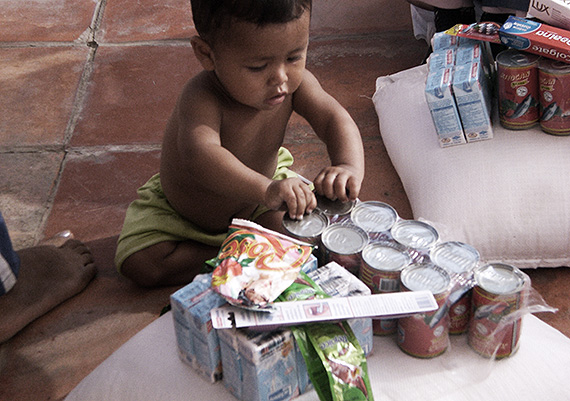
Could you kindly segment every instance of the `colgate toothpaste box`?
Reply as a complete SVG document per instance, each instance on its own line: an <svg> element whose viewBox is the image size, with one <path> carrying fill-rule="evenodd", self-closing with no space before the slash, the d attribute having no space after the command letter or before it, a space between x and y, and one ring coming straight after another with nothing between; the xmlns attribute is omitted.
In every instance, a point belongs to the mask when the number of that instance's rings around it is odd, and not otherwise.
<svg viewBox="0 0 570 401"><path fill-rule="evenodd" d="M499 30L499 36L502 43L510 47L520 50L565 62L570 64L570 31L554 27L541 23L513 16L509 16L507 20Z"/></svg>

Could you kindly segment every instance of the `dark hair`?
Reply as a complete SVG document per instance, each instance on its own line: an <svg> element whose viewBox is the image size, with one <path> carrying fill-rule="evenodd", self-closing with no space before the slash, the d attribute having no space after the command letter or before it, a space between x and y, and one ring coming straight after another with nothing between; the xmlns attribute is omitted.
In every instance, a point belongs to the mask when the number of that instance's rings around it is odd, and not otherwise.
<svg viewBox="0 0 570 401"><path fill-rule="evenodd" d="M191 0L193 18L196 29L201 37L206 40L211 40L222 26L228 27L232 20L238 20L252 23L261 26L274 23L284 23L292 21L300 17L306 11L311 11L312 7L312 0Z"/></svg>

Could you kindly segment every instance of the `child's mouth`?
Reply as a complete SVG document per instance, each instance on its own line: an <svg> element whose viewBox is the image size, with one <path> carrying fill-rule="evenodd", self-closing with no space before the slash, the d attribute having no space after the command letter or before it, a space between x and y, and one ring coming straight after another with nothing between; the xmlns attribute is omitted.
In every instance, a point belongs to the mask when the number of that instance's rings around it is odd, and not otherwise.
<svg viewBox="0 0 570 401"><path fill-rule="evenodd" d="M284 93L277 95L270 98L266 100L267 104L268 104L272 106L280 104L285 100L286 94Z"/></svg>

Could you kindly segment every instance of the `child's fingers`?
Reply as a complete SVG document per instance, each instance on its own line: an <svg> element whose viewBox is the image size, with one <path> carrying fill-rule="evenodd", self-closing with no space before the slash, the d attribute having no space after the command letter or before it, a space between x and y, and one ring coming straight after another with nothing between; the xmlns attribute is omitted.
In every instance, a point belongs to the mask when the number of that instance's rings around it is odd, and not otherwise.
<svg viewBox="0 0 570 401"><path fill-rule="evenodd" d="M348 180L348 176L344 174L337 175L333 184L334 192L336 198L343 202L345 202L349 200L348 190L347 186Z"/></svg>
<svg viewBox="0 0 570 401"><path fill-rule="evenodd" d="M294 197L290 199L287 203L290 217L294 219L302 219L305 213L311 212L316 206L316 199L314 195L307 184L301 183L301 184L292 188Z"/></svg>
<svg viewBox="0 0 570 401"><path fill-rule="evenodd" d="M349 200L356 200L358 197L360 192L361 186L362 185L358 182L359 181L355 179L351 178L349 178L347 184L346 183L347 195Z"/></svg>

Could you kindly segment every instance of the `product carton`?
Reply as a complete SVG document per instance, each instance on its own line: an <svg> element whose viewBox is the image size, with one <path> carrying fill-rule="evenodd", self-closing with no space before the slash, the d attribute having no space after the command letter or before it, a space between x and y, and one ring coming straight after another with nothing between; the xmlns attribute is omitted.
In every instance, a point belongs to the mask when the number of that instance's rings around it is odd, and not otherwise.
<svg viewBox="0 0 570 401"><path fill-rule="evenodd" d="M484 71L482 57L474 57L460 64L456 65L453 83L453 90L466 139L470 142L478 141L493 138L493 133L491 117L492 105L492 97L489 86L487 76Z"/></svg>
<svg viewBox="0 0 570 401"><path fill-rule="evenodd" d="M509 16L507 20L499 30L499 36L502 43L510 47L520 50L565 62L570 64L570 31L550 26L549 25L513 16Z"/></svg>
<svg viewBox="0 0 570 401"><path fill-rule="evenodd" d="M299 395L299 381L297 373L297 356L295 352L295 341L291 330L280 330L268 332L257 332L246 329L224 330L220 331L222 361L224 368L223 382L225 387L239 400L250 401L291 400Z"/></svg>
<svg viewBox="0 0 570 401"><path fill-rule="evenodd" d="M570 0L531 0L529 6L528 14L539 19L547 24L565 29L570 30Z"/></svg>
<svg viewBox="0 0 570 401"><path fill-rule="evenodd" d="M466 143L466 141L452 89L453 72L453 68L445 68L441 69L429 69L428 76L426 81L425 96L434 124L435 129L439 139L439 143L441 147L446 147Z"/></svg>
<svg viewBox="0 0 570 401"><path fill-rule="evenodd" d="M218 333L213 327L211 319L211 310L226 304L226 300L211 288L211 274L197 275L191 283L172 294L170 298L179 355L182 361L191 366L198 372L212 382L220 380L222 376L222 366ZM302 270L307 273L317 269L318 261L312 254L308 261L303 265Z"/></svg>
<svg viewBox="0 0 570 401"><path fill-rule="evenodd" d="M308 275L326 294L332 297L344 297L367 296L371 295L371 290L359 279L343 267L338 264L333 262L326 265L308 274ZM368 317L348 319L347 321L365 354L370 355L373 349L373 336L372 319Z"/></svg>
<svg viewBox="0 0 570 401"><path fill-rule="evenodd" d="M211 289L211 275L204 274L196 277L193 282L177 291L171 295L171 304L179 357L198 372L212 382L221 379L222 371L218 334L213 328L210 316L210 309L224 305L226 301L218 294Z"/></svg>
<svg viewBox="0 0 570 401"><path fill-rule="evenodd" d="M453 68L455 64L456 48L447 48L434 51L430 54L428 61L428 65L430 70L438 70L448 68Z"/></svg>

